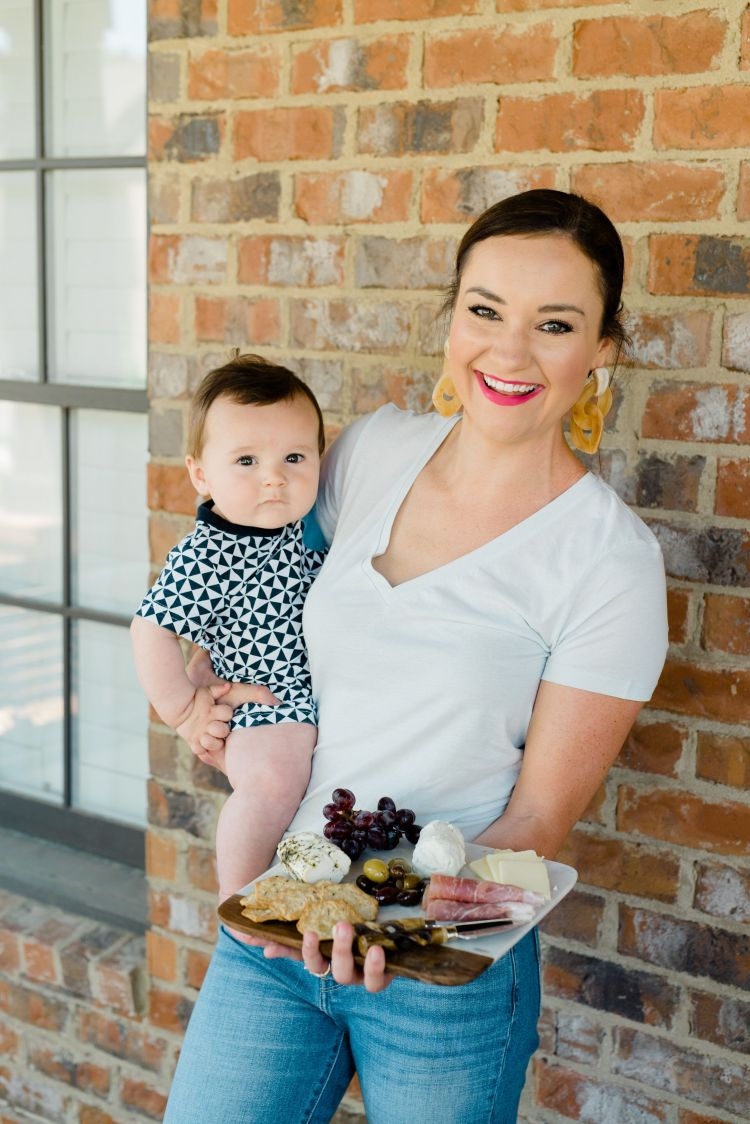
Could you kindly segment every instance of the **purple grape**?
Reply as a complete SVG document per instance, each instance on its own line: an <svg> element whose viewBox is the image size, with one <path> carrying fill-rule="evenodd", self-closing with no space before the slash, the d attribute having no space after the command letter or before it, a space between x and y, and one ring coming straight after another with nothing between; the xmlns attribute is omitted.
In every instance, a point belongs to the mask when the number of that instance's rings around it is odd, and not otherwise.
<svg viewBox="0 0 750 1124"><path fill-rule="evenodd" d="M396 812L396 820L399 827L403 830L408 827L413 825L415 821L415 813L410 809L401 809Z"/></svg>
<svg viewBox="0 0 750 1124"><path fill-rule="evenodd" d="M366 830L373 824L375 818L372 812L363 810L361 810L356 812L352 821L355 828Z"/></svg>
<svg viewBox="0 0 750 1124"><path fill-rule="evenodd" d="M354 807L356 798L352 792L346 788L335 788L332 793L332 801L337 807L345 811L351 811Z"/></svg>
<svg viewBox="0 0 750 1124"><path fill-rule="evenodd" d="M397 821L395 812L389 809L378 811L377 816L377 822L384 828L389 829L396 826Z"/></svg>
<svg viewBox="0 0 750 1124"><path fill-rule="evenodd" d="M325 837L338 844L351 836L351 824L345 821L339 820L330 822L325 825L323 833Z"/></svg>
<svg viewBox="0 0 750 1124"><path fill-rule="evenodd" d="M408 842L415 845L419 839L421 831L421 825L414 824L404 829L404 834Z"/></svg>
<svg viewBox="0 0 750 1124"><path fill-rule="evenodd" d="M356 841L350 837L347 837L338 844L343 851L352 861L356 861L360 856L362 852L361 845Z"/></svg>
<svg viewBox="0 0 750 1124"><path fill-rule="evenodd" d="M387 810L395 812L397 807L395 802L389 797L385 796L378 799L377 809L380 811Z"/></svg>
<svg viewBox="0 0 750 1124"><path fill-rule="evenodd" d="M401 838L401 834L398 828L393 827L386 829L386 842L385 849L394 849L398 844Z"/></svg>
<svg viewBox="0 0 750 1124"><path fill-rule="evenodd" d="M376 823L367 830L367 840L369 847L378 850L385 849L386 839L386 832L384 828Z"/></svg>
<svg viewBox="0 0 750 1124"><path fill-rule="evenodd" d="M362 847L363 850L366 845L367 841L367 832L364 830L354 828L350 833L350 837Z"/></svg>
<svg viewBox="0 0 750 1124"><path fill-rule="evenodd" d="M348 818L349 814L345 810L332 803L324 805L323 812L324 818L328 821L334 821Z"/></svg>

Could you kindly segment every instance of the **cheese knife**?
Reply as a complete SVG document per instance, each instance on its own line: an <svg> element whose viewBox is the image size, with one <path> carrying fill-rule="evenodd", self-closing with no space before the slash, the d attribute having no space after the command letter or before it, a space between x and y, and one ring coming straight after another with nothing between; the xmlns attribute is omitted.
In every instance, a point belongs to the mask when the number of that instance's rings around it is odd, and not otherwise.
<svg viewBox="0 0 750 1124"><path fill-rule="evenodd" d="M403 949L441 945L454 940L470 940L500 932L511 926L529 923L507 917L473 921L448 923L420 918L410 918L381 922L361 922L354 925L356 949L363 957L371 946L379 945L387 949Z"/></svg>

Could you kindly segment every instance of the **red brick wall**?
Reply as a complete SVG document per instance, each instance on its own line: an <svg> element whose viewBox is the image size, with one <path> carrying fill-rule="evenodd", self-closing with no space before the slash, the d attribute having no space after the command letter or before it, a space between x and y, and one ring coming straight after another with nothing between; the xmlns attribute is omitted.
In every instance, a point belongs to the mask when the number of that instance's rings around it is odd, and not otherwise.
<svg viewBox="0 0 750 1124"><path fill-rule="evenodd" d="M637 1121L641 1124L710 1124L750 1120L750 800L750 311L750 11L745 0L639 0L638 5L600 0L151 0L150 239L151 548L154 568L189 524L194 501L181 461L187 396L203 371L237 345L291 362L317 390L332 434L349 420L387 400L427 409L442 337L434 324L455 241L471 217L503 194L543 185L583 191L603 205L622 229L628 256L627 300L635 346L632 368L621 374L599 468L660 536L669 574L672 649L660 686L611 775L563 850L582 875L578 889L546 922L542 1044L524 1099L524 1118L533 1123ZM117 1024L142 1053L98 1076L112 1044L91 1050L92 1075L83 1075L38 1042L26 1067L78 1104L81 1082L116 1081L116 1091L88 1097L108 1108L65 1117L93 1124L155 1117L214 936L213 827L224 789L166 729L152 725L148 852L152 924L148 939L148 1012ZM20 1049L18 1028L47 1018L31 1001L49 986L18 963L2 976L11 1056ZM126 1100L120 1066L143 1092ZM146 1039L161 1053L155 1067L142 1058ZM56 1003L80 1004L54 982ZM40 1036L55 1043L54 1020Z"/></svg>
<svg viewBox="0 0 750 1124"><path fill-rule="evenodd" d="M173 1071L178 1044L174 1035L164 1034L147 1020L148 986L143 939L104 923L82 918L0 890L0 1123L19 1124L23 1121L75 1122L79 1124L125 1124L129 1121L159 1121L163 1114L168 1075Z"/></svg>

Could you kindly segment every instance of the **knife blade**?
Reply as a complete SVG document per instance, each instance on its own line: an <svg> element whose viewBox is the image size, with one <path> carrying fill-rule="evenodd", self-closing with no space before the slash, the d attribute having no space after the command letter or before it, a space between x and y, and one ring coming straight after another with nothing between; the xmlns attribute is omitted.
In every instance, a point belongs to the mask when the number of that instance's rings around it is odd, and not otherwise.
<svg viewBox="0 0 750 1124"><path fill-rule="evenodd" d="M389 949L402 949L417 946L425 947L444 944L454 940L469 940L501 931L519 923L510 918L498 918L447 924L442 922L420 918L406 918L383 922L361 922L354 925L356 949L363 957L369 948L376 945Z"/></svg>

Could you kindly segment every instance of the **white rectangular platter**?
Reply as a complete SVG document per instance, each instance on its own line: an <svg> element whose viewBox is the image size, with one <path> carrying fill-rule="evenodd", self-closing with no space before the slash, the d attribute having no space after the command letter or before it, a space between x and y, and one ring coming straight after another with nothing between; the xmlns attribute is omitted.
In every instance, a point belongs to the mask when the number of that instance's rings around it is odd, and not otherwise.
<svg viewBox="0 0 750 1124"><path fill-rule="evenodd" d="M572 889L577 881L577 873L574 868L554 861L544 860L550 877L551 898L539 906L531 922L505 926L501 932L488 936L457 940L451 943L452 948L497 960L503 956L555 908ZM381 906L378 915L378 921L394 920L399 918L424 916L418 906L411 907L395 904L388 906ZM459 874L463 877L477 878L467 863L493 852L492 848L466 843L467 864ZM386 861L398 856L410 860L413 849L410 845L402 843L392 851L377 853ZM365 858L353 863L345 881L354 881L362 871L363 862L374 854L369 851ZM286 874L285 870L281 864L276 864L260 878ZM240 891L240 895L248 891L249 886ZM233 914L238 923L241 919Z"/></svg>

